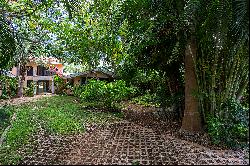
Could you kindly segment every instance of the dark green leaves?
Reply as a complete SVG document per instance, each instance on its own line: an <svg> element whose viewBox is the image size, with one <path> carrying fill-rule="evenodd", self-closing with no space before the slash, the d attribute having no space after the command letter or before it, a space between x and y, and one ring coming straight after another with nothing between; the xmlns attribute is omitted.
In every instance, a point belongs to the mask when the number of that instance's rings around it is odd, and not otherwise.
<svg viewBox="0 0 250 166"><path fill-rule="evenodd" d="M9 63L12 58L13 58L16 48L16 43L14 39L14 35L10 27L11 27L10 23L8 23L8 21L2 14L0 17L0 65L0 69L5 69L11 63Z"/></svg>

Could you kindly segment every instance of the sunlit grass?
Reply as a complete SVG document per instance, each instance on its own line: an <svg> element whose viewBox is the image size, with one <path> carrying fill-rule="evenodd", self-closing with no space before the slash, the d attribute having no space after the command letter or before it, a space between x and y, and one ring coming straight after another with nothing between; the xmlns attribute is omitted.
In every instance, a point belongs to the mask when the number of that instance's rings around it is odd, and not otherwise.
<svg viewBox="0 0 250 166"><path fill-rule="evenodd" d="M63 135L68 134L75 134L84 132L86 124L104 124L109 122L118 120L122 117L121 113L101 112L96 112L86 109L83 105L78 103L75 97L65 96L55 96L51 97L45 97L35 102L26 103L18 106L8 106L4 109L9 111L2 112L5 123L1 123L1 131L4 130L3 128L9 125L11 117L15 111L16 115L15 120L12 122L11 127L7 133L5 142L4 143L0 150L0 164L14 164L23 156L19 156L14 152L19 148L25 146L28 142L31 135L35 134L38 130L39 126L45 129L48 133L53 134L59 134Z"/></svg>

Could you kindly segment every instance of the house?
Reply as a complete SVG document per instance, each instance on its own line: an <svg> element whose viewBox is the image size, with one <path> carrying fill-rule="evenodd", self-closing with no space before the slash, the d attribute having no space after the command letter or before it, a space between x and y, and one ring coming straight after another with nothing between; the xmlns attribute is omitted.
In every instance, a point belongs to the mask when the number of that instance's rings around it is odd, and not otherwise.
<svg viewBox="0 0 250 166"><path fill-rule="evenodd" d="M26 64L26 68L28 69L25 75L24 87L26 87L30 85L33 82L36 88L34 88L34 94L39 94L49 92L54 93L54 86L53 75L54 75L49 69L49 67L51 67L55 68L58 72L63 73L63 65L58 59L51 57L47 58L29 58L29 62ZM13 67L11 73L16 76L18 76L18 71L17 67Z"/></svg>
<svg viewBox="0 0 250 166"><path fill-rule="evenodd" d="M70 82L74 85L83 85L87 83L87 80L93 78L99 80L106 80L108 82L112 81L114 78L113 79L113 74L109 72L105 72L101 70L95 69L91 70L85 72L77 73L68 74L70 75L66 75L62 78L68 79L66 80Z"/></svg>
<svg viewBox="0 0 250 166"><path fill-rule="evenodd" d="M85 72L77 73L73 73L69 74L63 73L63 65L58 59L51 57L47 58L29 58L29 62L26 64L27 72L26 71L23 87L29 87L32 82L33 82L35 86L34 90L34 94L51 93L55 93L54 76L55 72L52 72L51 68L56 69L56 73L60 73L65 82L70 82L72 86L75 85L82 85L86 84L88 79L93 78L99 80L105 80L109 82L113 80L113 74L111 73L96 69L87 71ZM17 67L13 67L11 72L13 76L18 76L18 69Z"/></svg>

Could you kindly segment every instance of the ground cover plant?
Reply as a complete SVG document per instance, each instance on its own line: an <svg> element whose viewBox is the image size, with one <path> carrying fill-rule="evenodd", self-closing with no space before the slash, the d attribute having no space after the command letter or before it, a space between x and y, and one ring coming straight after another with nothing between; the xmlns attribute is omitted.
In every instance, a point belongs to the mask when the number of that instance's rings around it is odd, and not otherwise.
<svg viewBox="0 0 250 166"><path fill-rule="evenodd" d="M14 111L13 107L4 106L0 106L0 135L2 134L7 126L10 125L11 118L14 112Z"/></svg>
<svg viewBox="0 0 250 166"><path fill-rule="evenodd" d="M159 101L158 103L156 97L157 97L156 94L154 94L146 93L146 94L142 96L138 96L132 99L131 100L132 103L135 103L146 106L152 106L159 107L160 105Z"/></svg>
<svg viewBox="0 0 250 166"><path fill-rule="evenodd" d="M225 145L231 147L241 147L248 146L249 138L249 110L245 108L238 102L232 99L229 100L222 104L222 110L217 113L222 115L214 117L209 117L208 120L208 132L211 137L213 142L216 144ZM228 114L223 113L227 110Z"/></svg>

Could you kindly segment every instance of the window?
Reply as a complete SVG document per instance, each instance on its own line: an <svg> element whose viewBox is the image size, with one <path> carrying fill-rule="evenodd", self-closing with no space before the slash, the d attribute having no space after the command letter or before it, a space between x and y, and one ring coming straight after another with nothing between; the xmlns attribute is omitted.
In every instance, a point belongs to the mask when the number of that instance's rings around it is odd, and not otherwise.
<svg viewBox="0 0 250 166"><path fill-rule="evenodd" d="M37 82L38 88L37 89L38 93L42 93L50 91L49 88L50 88L49 85L49 81L47 80L40 80Z"/></svg>
<svg viewBox="0 0 250 166"><path fill-rule="evenodd" d="M43 74L43 69L42 71L43 67L44 66L39 66L41 65L37 66L37 74L38 76L42 76Z"/></svg>
<svg viewBox="0 0 250 166"><path fill-rule="evenodd" d="M37 75L40 76L49 76L50 74L48 70L47 71L46 67L40 65L38 66L37 67Z"/></svg>
<svg viewBox="0 0 250 166"><path fill-rule="evenodd" d="M33 67L31 66L27 66L27 76L33 76Z"/></svg>

